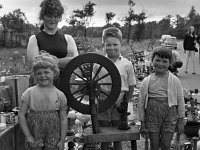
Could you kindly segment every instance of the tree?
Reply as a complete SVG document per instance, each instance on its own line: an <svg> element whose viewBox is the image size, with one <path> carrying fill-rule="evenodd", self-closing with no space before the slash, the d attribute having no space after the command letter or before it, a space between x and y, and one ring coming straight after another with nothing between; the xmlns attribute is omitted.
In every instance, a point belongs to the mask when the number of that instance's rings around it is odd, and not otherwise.
<svg viewBox="0 0 200 150"><path fill-rule="evenodd" d="M171 34L172 25L171 24L171 20L172 16L171 15L167 15L167 16L163 18L163 19L158 22L159 32L160 36L163 34Z"/></svg>
<svg viewBox="0 0 200 150"><path fill-rule="evenodd" d="M156 21L151 21L153 22L147 22L145 25L144 34L144 38L148 39L152 38L150 39L154 38L158 38L159 37L158 34L157 30L158 30Z"/></svg>
<svg viewBox="0 0 200 150"><path fill-rule="evenodd" d="M89 2L85 4L85 7L84 5L82 10L80 10L78 9L73 11L73 15L79 22L79 23L85 27L84 37L86 38L87 34L87 29L90 25L91 20L94 15L95 11L94 13L94 7L96 4L89 1Z"/></svg>
<svg viewBox="0 0 200 150"><path fill-rule="evenodd" d="M5 34L9 34L10 40L9 39L11 48L13 45L13 39L15 36L15 44L17 45L19 39L20 41L21 32L22 34L25 30L25 27L24 27L26 23L24 22L27 20L25 14L19 9L14 10L12 13L5 14L0 20L2 24L3 28L4 36L6 36ZM6 42L6 38L4 37L4 42Z"/></svg>
<svg viewBox="0 0 200 150"><path fill-rule="evenodd" d="M181 16L177 14L175 17L176 17L175 22L174 20L175 32L175 36L179 39L180 39L184 38L185 34L186 30L187 32L186 23L187 22L186 18L182 17Z"/></svg>
<svg viewBox="0 0 200 150"><path fill-rule="evenodd" d="M110 21L113 19L116 14L113 12L110 12L106 13L106 19L105 17L106 23L106 25L109 26L110 25Z"/></svg>
<svg viewBox="0 0 200 150"><path fill-rule="evenodd" d="M128 26L128 30L127 43L129 43L131 31L132 22L136 20L136 15L134 13L133 6L135 6L135 3L131 0L129 0L128 3L129 7L128 16L125 17L121 20L125 22L125 26Z"/></svg>
<svg viewBox="0 0 200 150"><path fill-rule="evenodd" d="M189 20L190 19L193 19L196 15L196 11L194 6L192 6L190 11L188 15Z"/></svg>
<svg viewBox="0 0 200 150"><path fill-rule="evenodd" d="M72 26L72 31L71 32L72 36L78 35L77 34L77 29L80 27L82 27L81 22L77 20L75 16L73 15L71 16L70 17L70 18L66 20L69 24L70 25Z"/></svg>
<svg viewBox="0 0 200 150"><path fill-rule="evenodd" d="M192 6L190 11L187 17L188 17L187 24L186 25L187 27L192 25L193 27L194 25L195 29L197 32L197 34L200 30L199 23L200 25L200 17L198 13L196 11L194 6Z"/></svg>
<svg viewBox="0 0 200 150"><path fill-rule="evenodd" d="M3 33L2 39L2 43L0 44L4 47L6 44L6 37L8 30L7 24L9 23L9 19L5 14L4 16L0 18L1 23L3 28L2 35Z"/></svg>
<svg viewBox="0 0 200 150"><path fill-rule="evenodd" d="M145 27L144 19L145 20L147 18L145 12L141 11L143 12L137 15L136 16L136 21L137 21L135 34L137 39L138 42L141 38L143 34Z"/></svg>
<svg viewBox="0 0 200 150"><path fill-rule="evenodd" d="M120 28L121 26L118 22L114 22L112 25L115 27Z"/></svg>

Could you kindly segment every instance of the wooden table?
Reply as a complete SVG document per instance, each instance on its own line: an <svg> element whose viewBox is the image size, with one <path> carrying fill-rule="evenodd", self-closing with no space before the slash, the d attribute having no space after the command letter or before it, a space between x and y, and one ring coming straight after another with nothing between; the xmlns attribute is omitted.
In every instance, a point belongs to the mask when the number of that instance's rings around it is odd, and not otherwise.
<svg viewBox="0 0 200 150"><path fill-rule="evenodd" d="M14 135L14 126L10 125L8 126L7 126L5 130L1 130L0 133L0 145L2 146L0 146L2 150L14 150L15 148L14 142L15 144Z"/></svg>
<svg viewBox="0 0 200 150"><path fill-rule="evenodd" d="M137 150L137 144L136 140L140 140L140 135L138 126L131 126L131 129L127 130L119 130L118 128L108 127L101 127L100 129L100 133L94 134L93 133L92 128L88 128L84 130L84 134L82 138L84 138L81 140L85 143L100 143L105 142L122 141L131 141L131 146L132 150Z"/></svg>
<svg viewBox="0 0 200 150"><path fill-rule="evenodd" d="M7 124L7 126L5 130L1 130L0 133L0 150L23 150L25 149L24 144L25 138L23 133L18 123L14 124Z"/></svg>

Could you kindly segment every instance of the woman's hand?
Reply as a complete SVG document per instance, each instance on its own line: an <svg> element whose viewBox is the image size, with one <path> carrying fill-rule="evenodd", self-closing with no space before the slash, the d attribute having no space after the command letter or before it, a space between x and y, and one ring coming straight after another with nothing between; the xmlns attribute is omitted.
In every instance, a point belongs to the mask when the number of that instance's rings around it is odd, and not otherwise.
<svg viewBox="0 0 200 150"><path fill-rule="evenodd" d="M58 145L57 143L58 150L64 150L64 145L65 141L64 140L60 140L62 141L59 141Z"/></svg>

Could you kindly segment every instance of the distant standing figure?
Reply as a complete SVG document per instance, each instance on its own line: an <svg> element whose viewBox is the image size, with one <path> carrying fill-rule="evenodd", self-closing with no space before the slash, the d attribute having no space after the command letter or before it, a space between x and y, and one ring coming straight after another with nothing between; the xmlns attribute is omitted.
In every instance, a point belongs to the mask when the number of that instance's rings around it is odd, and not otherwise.
<svg viewBox="0 0 200 150"><path fill-rule="evenodd" d="M195 50L196 40L194 28L195 27L191 26L188 28L188 32L185 36L183 43L184 52L186 52L186 68L185 73L188 73L188 68L189 60L191 57L193 71L192 74L196 74L195 69Z"/></svg>

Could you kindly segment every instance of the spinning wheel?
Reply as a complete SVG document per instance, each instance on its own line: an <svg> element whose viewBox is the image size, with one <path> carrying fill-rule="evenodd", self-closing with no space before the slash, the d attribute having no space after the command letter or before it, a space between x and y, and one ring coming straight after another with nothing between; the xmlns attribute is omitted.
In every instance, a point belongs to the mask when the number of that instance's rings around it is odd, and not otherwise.
<svg viewBox="0 0 200 150"><path fill-rule="evenodd" d="M90 53L86 54L80 55L71 60L66 66L63 71L61 78L61 89L65 94L68 100L68 105L75 110L84 114L91 114L92 125L93 129L93 133L99 133L99 128L97 120L97 114L103 112L113 105L118 98L121 90L121 78L117 68L110 60L103 56L98 54ZM107 78L111 78L111 82L107 83L101 83L102 79L103 80ZM109 93L107 90L106 92L101 89L102 86L109 86ZM106 73L100 76L99 75L102 69ZM100 95L104 95L103 98L104 99L100 98ZM94 72L94 68L96 68L96 72Z"/></svg>
<svg viewBox="0 0 200 150"><path fill-rule="evenodd" d="M86 143L96 143L118 141L127 140L131 140L132 149L136 150L137 148L136 140L140 140L140 134L138 128L132 128L127 131L120 130L113 128L109 128L107 129L103 128L99 131L99 126L97 120L97 114L105 111L115 103L119 96L121 89L121 78L117 68L112 61L101 55L93 53L87 53L78 56L71 60L66 66L63 71L61 78L61 89L67 97L69 106L75 110L84 114L91 114L92 128L93 133L91 133L91 128L88 128L88 133L85 129L85 134L80 138ZM109 86L111 90L105 92L101 86ZM101 80L106 80L108 78L112 79L107 83L105 82L101 82ZM103 99L101 99L101 95L103 95ZM100 132L102 134L95 134ZM102 74L103 71L106 74Z"/></svg>
<svg viewBox="0 0 200 150"><path fill-rule="evenodd" d="M103 56L98 54L92 53L85 53L87 54L80 55L71 60L66 66L63 71L61 78L61 89L65 94L68 100L68 105L75 110L84 114L94 114L93 109L96 109L98 114L106 110L114 104L118 98L121 90L121 78L117 68L110 60ZM101 90L101 86L110 86L110 93ZM104 69L108 72L99 78L97 78L99 72ZM107 78L111 78L111 83L101 83L101 80ZM100 101L99 95L103 95L104 99ZM95 74L93 70L95 66L98 66Z"/></svg>

